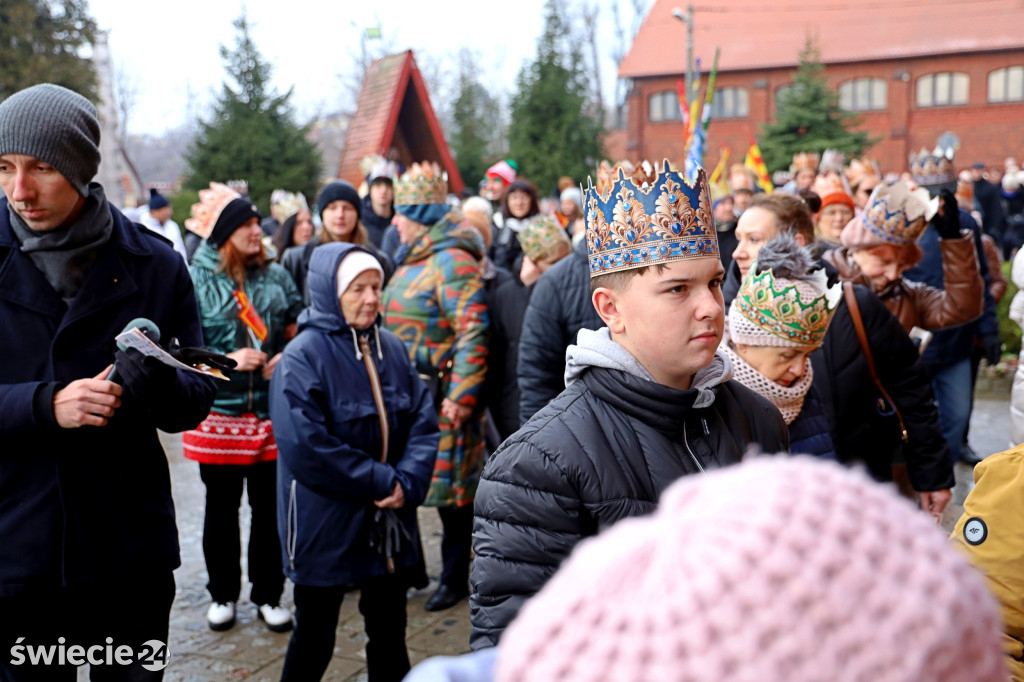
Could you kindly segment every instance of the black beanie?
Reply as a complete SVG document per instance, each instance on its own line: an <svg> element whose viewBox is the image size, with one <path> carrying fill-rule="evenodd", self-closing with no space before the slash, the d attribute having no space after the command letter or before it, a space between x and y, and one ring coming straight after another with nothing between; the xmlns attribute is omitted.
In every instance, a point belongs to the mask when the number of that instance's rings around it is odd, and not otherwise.
<svg viewBox="0 0 1024 682"><path fill-rule="evenodd" d="M254 217L262 219L255 205L247 199L237 198L229 202L222 210L206 242L215 249L219 249L232 235L235 231L241 227L249 220Z"/></svg>
<svg viewBox="0 0 1024 682"><path fill-rule="evenodd" d="M150 188L150 198L148 204L148 208L151 210L156 210L165 207L169 205L169 201L154 188Z"/></svg>
<svg viewBox="0 0 1024 682"><path fill-rule="evenodd" d="M322 213L327 206L334 201L341 200L349 202L355 209L357 213L357 217L361 220L361 200L354 186L345 181L335 181L325 186L321 191L317 200L317 211L322 221Z"/></svg>

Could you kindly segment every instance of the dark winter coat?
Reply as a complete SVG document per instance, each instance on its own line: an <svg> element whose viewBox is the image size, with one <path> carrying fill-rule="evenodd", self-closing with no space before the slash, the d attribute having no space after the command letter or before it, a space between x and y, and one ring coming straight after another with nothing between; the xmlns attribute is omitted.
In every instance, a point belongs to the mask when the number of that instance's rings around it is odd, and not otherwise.
<svg viewBox="0 0 1024 682"><path fill-rule="evenodd" d="M969 213L960 208L960 224L962 229L970 229L974 237L978 266L983 282L984 307L981 317L964 325L936 330L931 341L922 356L922 361L932 373L971 357L975 337L998 335L998 323L995 312L995 302L990 291L991 279L979 228ZM920 282L939 289L944 288L943 250L939 247L942 242L934 226L928 225L917 244L922 248L923 256L916 266L902 274L906 279Z"/></svg>
<svg viewBox="0 0 1024 682"><path fill-rule="evenodd" d="M811 355L814 372L814 386L817 390L832 428L833 439L839 462L863 462L876 480L891 481L892 456L901 446L901 436L896 418L881 416L876 408L879 392L872 379L844 297L839 304L821 348ZM879 379L897 406L908 432L909 440L902 446L910 479L914 489L920 492L951 488L954 482L951 458L939 426L938 415L929 379L918 356L917 348L907 335L899 321L868 288L855 284L854 290Z"/></svg>
<svg viewBox="0 0 1024 682"><path fill-rule="evenodd" d="M378 215L373 211L372 202L368 194L363 200L360 218L367 231L369 241L376 249L380 250L382 246L383 237L390 224L394 214L393 209L391 215L385 216ZM387 255L392 258L392 253Z"/></svg>
<svg viewBox="0 0 1024 682"><path fill-rule="evenodd" d="M788 450L787 425L774 405L733 380L712 387L715 399L708 407L694 408L698 390L679 391L613 368L591 367L489 458L476 498L473 543L476 554L471 579L471 648L477 649L495 645L526 600L540 589L579 542L622 519L652 512L665 488L682 476L739 462L749 444L756 444L767 453Z"/></svg>
<svg viewBox="0 0 1024 682"><path fill-rule="evenodd" d="M584 239L574 247L573 252L546 271L536 284L523 320L519 349L518 380L520 395L519 423L523 424L564 389L565 351L574 342L580 329L599 330L604 324L592 303L590 288L590 274L586 243Z"/></svg>
<svg viewBox="0 0 1024 682"><path fill-rule="evenodd" d="M318 233L304 245L291 247L285 251L281 258L281 264L290 274L300 292L303 296L303 301L307 306L311 303L306 281L312 255L316 247L321 245L321 239ZM374 247L368 245L367 250L377 258L384 272L384 284L386 285L395 271L394 263L390 257Z"/></svg>
<svg viewBox="0 0 1024 682"><path fill-rule="evenodd" d="M801 411L789 425L790 451L795 454L808 454L827 459L836 459L836 454L831 432L831 427L817 391L812 384L805 396Z"/></svg>
<svg viewBox="0 0 1024 682"><path fill-rule="evenodd" d="M487 287L491 325L490 350L488 357L488 371L485 383L486 402L502 442L521 427L519 412L520 394L517 375L520 340L525 312L534 286L525 286L515 277L503 270L495 269L499 274Z"/></svg>
<svg viewBox="0 0 1024 682"><path fill-rule="evenodd" d="M72 381L96 376L114 360L115 338L133 318L145 317L156 323L165 342L176 336L183 346L202 346L199 314L186 264L164 239L137 227L112 206L113 230L69 308L22 250L11 229L7 199L0 198L0 369L0 539L0 597L32 591L48 591L61 586L136 577L143 572L169 571L180 565L177 534L168 466L155 429L178 432L196 427L208 413L215 391L214 380L179 370L172 388L150 397L146 404L134 403L127 396L107 426L63 429L57 425L52 408L54 394Z"/></svg>
<svg viewBox="0 0 1024 682"><path fill-rule="evenodd" d="M386 573L384 556L370 546L368 533L376 509L372 502L390 496L397 481L405 495L405 505L396 512L404 532L396 563L398 568L412 567L420 559L416 510L426 496L438 447L439 433L433 405L425 385L408 359L404 343L393 334L379 327L379 321L361 336L367 340L369 352L361 351L357 335L345 320L336 293L338 265L346 252L364 247L335 242L316 250L311 259L309 285L312 302L299 318L299 333L285 349L271 381L270 409L278 452L278 525L282 543L284 573L296 584L316 586L344 585ZM375 394L374 374L378 379L390 433L385 461L381 461L383 436Z"/></svg>

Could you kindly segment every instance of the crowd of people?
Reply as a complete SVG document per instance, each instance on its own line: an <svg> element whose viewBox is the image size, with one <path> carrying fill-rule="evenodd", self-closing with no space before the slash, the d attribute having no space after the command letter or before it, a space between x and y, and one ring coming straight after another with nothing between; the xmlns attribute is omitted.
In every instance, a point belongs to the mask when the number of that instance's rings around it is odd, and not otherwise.
<svg viewBox="0 0 1024 682"><path fill-rule="evenodd" d="M749 168L733 167L724 187L663 164L602 163L584 191L573 178L539 190L510 158L491 165L476 191L455 198L438 163L389 156L366 159L362 188L340 179L323 185L313 203L286 188L274 192L266 221L240 183L210 183L175 240L168 200L155 191L135 223L108 203L95 177L100 133L93 103L59 86L39 84L0 102L0 355L0 426L9 446L0 461L0 650L60 642L88 647L166 641L178 550L168 467L155 430L178 433L206 488L202 545L209 579L208 626L231 629L243 591L239 508L244 489L253 513L247 551L248 596L267 629L291 633L281 679L320 680L330 663L342 601L358 589L370 682L396 680L667 679L1006 680L1007 666L1021 668L1019 562L1005 498L1022 490L1020 448L986 460L950 544L935 528L954 485L954 464L980 461L967 442L972 386L981 359L997 364L1002 350L993 304L1006 290L999 261L1018 252L1009 165L994 200L982 167L958 177L950 157L937 151L914 155L905 176L884 177L870 161L799 154L780 190L764 193ZM441 572L424 608L441 612L469 599L472 655L428 662L412 671L405 640L407 592L431 585L416 517L419 506L436 507L442 525ZM0 680L75 679L74 660L42 669L0 655ZM161 667L90 660L92 679L162 679ZM280 602L286 578L294 583L294 613ZM1013 279L1024 282L1024 261L1017 257ZM1024 296L1010 313L1024 322Z"/></svg>

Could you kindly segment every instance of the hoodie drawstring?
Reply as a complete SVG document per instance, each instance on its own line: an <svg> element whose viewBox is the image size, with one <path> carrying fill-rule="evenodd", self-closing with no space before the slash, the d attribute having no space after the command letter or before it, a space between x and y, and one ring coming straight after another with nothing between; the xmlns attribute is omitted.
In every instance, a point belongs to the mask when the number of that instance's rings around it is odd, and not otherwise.
<svg viewBox="0 0 1024 682"><path fill-rule="evenodd" d="M363 360L363 355L360 349L358 336L354 328L350 327L350 330L352 334L356 357L357 360Z"/></svg>
<svg viewBox="0 0 1024 682"><path fill-rule="evenodd" d="M374 325L375 342L376 342L378 358L379 360L383 361L383 357L379 334L379 327L376 325Z"/></svg>

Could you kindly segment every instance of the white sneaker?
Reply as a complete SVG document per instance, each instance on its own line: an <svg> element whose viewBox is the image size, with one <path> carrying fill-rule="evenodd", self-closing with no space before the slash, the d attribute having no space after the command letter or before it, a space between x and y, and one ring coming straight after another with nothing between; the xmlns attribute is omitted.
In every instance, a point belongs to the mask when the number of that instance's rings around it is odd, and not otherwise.
<svg viewBox="0 0 1024 682"><path fill-rule="evenodd" d="M286 632L292 629L293 625L292 616L291 612L286 608L279 605L273 605L265 604L258 607L258 618L263 621L268 629L273 632Z"/></svg>
<svg viewBox="0 0 1024 682"><path fill-rule="evenodd" d="M235 623L236 611L234 602L229 601L224 603L215 602L211 604L207 612L207 619L210 629L217 631L223 631L232 628Z"/></svg>

